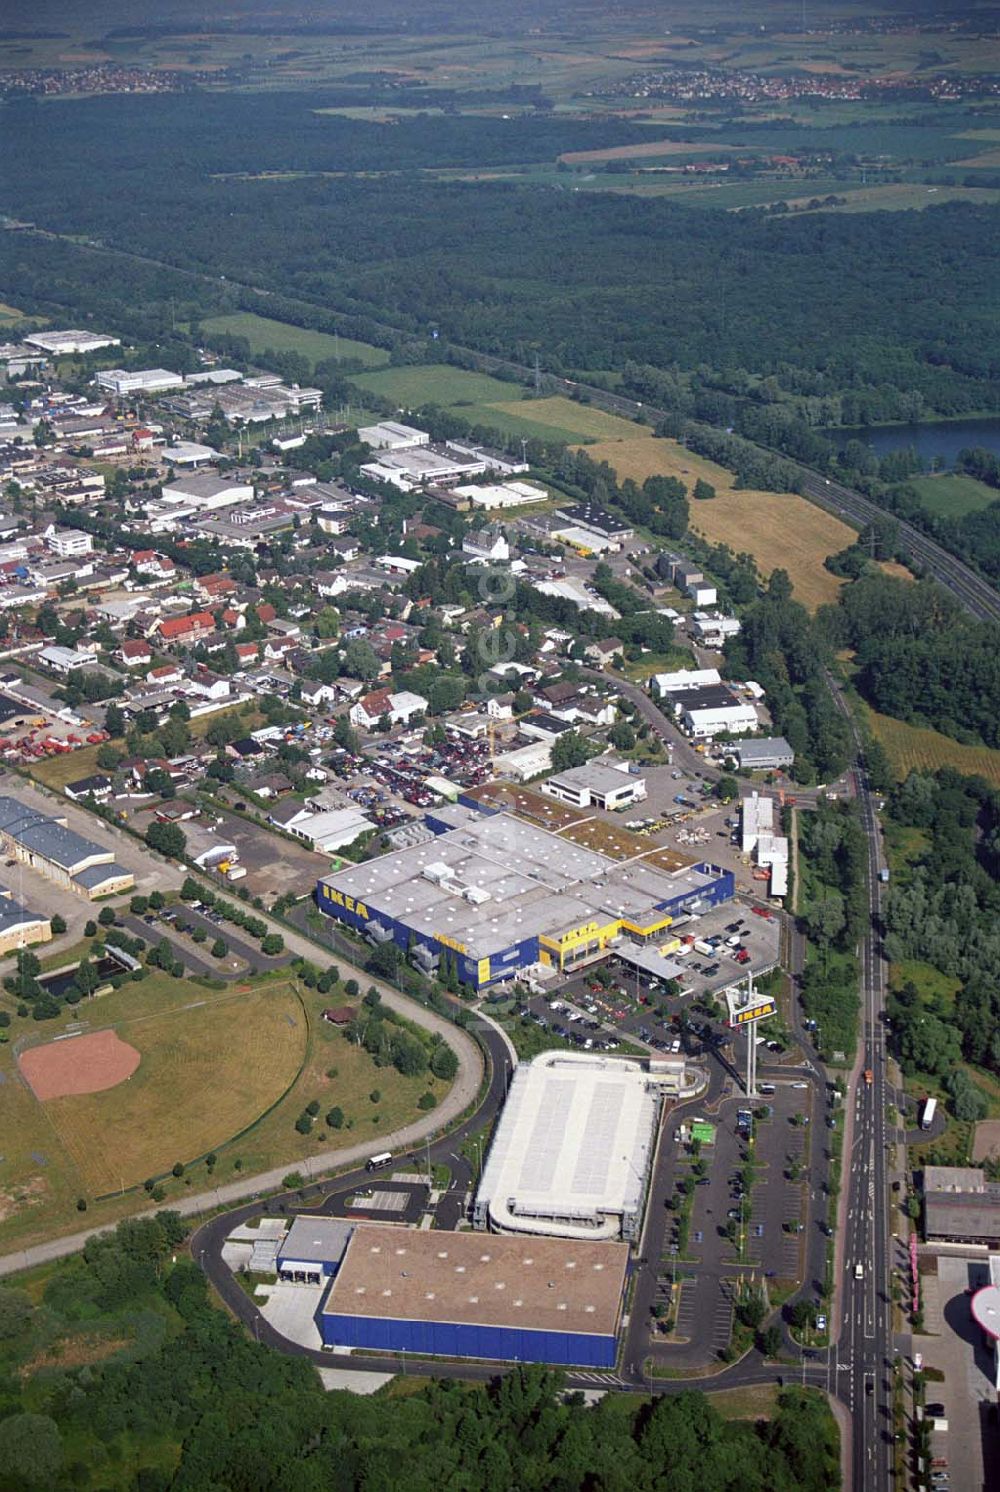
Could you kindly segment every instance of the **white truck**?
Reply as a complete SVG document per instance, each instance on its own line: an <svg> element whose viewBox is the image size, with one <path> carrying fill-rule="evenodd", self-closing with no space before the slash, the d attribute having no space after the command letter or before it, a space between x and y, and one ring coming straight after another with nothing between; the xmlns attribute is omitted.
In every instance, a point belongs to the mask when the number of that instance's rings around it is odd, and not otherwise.
<svg viewBox="0 0 1000 1492"><path fill-rule="evenodd" d="M933 1097L929 1097L924 1100L921 1112L920 1121L920 1128L925 1131L931 1128L936 1112L936 1099Z"/></svg>

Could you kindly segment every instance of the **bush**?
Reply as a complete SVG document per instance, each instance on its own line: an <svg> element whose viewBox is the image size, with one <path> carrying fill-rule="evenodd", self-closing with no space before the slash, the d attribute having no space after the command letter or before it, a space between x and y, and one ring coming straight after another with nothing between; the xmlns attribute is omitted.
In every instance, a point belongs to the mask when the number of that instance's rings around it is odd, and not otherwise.
<svg viewBox="0 0 1000 1492"><path fill-rule="evenodd" d="M89 920L85 923L84 930L84 938L92 938L97 936L98 929L96 921Z"/></svg>
<svg viewBox="0 0 1000 1492"><path fill-rule="evenodd" d="M262 938L261 945L261 949L264 954L270 956L275 956L281 954L284 949L284 941L282 935L275 933L268 933Z"/></svg>
<svg viewBox="0 0 1000 1492"><path fill-rule="evenodd" d="M226 944L223 939L217 938L213 943L210 952L216 959L220 959L226 956L228 949Z"/></svg>
<svg viewBox="0 0 1000 1492"><path fill-rule="evenodd" d="M328 1111L325 1122L332 1129L339 1130L343 1127L344 1121L344 1115L343 1111L339 1106L335 1106Z"/></svg>
<svg viewBox="0 0 1000 1492"><path fill-rule="evenodd" d="M307 1104L304 1112L314 1118L320 1112L320 1105L319 1101L314 1099Z"/></svg>
<svg viewBox="0 0 1000 1492"><path fill-rule="evenodd" d="M350 978L345 985L345 993L349 998L354 999L359 995L360 987L356 979Z"/></svg>
<svg viewBox="0 0 1000 1492"><path fill-rule="evenodd" d="M417 1108L424 1111L429 1111L433 1109L437 1106L437 1098L429 1091L423 1094L418 1101Z"/></svg>
<svg viewBox="0 0 1000 1492"><path fill-rule="evenodd" d="M307 1114L303 1113L298 1118L295 1123L295 1128L297 1132L303 1135L307 1135L311 1133L313 1125L311 1117Z"/></svg>
<svg viewBox="0 0 1000 1492"><path fill-rule="evenodd" d="M87 1211L88 1204L85 1198L81 1197L77 1199L76 1206L77 1210L82 1213Z"/></svg>
<svg viewBox="0 0 1000 1492"><path fill-rule="evenodd" d="M11 1024L11 1015L6 1011L0 1011L0 1028L8 1028Z"/></svg>
<svg viewBox="0 0 1000 1492"><path fill-rule="evenodd" d="M65 920L60 914L56 913L51 917L50 921L51 929L53 936L61 935L67 931L67 925Z"/></svg>
<svg viewBox="0 0 1000 1492"><path fill-rule="evenodd" d="M382 1096L380 1090L374 1088L369 1095L371 1103L376 1104L380 1102Z"/></svg>
<svg viewBox="0 0 1000 1492"><path fill-rule="evenodd" d="M104 906L99 913L98 920L99 924L104 927L110 927L114 925L116 918L115 910L109 906Z"/></svg>
<svg viewBox="0 0 1000 1492"><path fill-rule="evenodd" d="M453 1079L457 1072L458 1066L458 1060L454 1051L446 1042L442 1041L435 1048L430 1061L430 1068L434 1076L446 1081Z"/></svg>
<svg viewBox="0 0 1000 1492"><path fill-rule="evenodd" d="M294 1170L285 1175L282 1180L282 1184L286 1189L293 1190L301 1189L304 1184L305 1179L301 1172Z"/></svg>
<svg viewBox="0 0 1000 1492"><path fill-rule="evenodd" d="M164 1200L166 1194L165 1189L162 1185L158 1184L154 1186L151 1194L152 1200L158 1203Z"/></svg>
<svg viewBox="0 0 1000 1492"><path fill-rule="evenodd" d="M131 898L130 903L130 910L134 915L141 916L145 915L149 906L149 902L147 897L143 895L136 895Z"/></svg>
<svg viewBox="0 0 1000 1492"><path fill-rule="evenodd" d="M157 911L161 910L166 904L165 894L155 889L149 896L149 906L150 910Z"/></svg>
<svg viewBox="0 0 1000 1492"><path fill-rule="evenodd" d="M172 1168L172 1175L176 1178L180 1178L184 1173L185 1168L182 1162L176 1162Z"/></svg>

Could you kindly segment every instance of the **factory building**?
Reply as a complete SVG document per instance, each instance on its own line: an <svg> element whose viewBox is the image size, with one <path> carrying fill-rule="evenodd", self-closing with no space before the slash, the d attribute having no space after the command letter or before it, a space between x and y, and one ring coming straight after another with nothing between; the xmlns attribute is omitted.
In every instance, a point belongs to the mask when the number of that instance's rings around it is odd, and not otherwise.
<svg viewBox="0 0 1000 1492"><path fill-rule="evenodd" d="M475 1199L473 1219L477 1229L587 1240L635 1239L640 1233L649 1170L655 1148L662 1091L658 1078L634 1061L597 1054L552 1051L516 1068Z"/></svg>
<svg viewBox="0 0 1000 1492"><path fill-rule="evenodd" d="M0 796L0 843L5 851L55 883L90 899L94 899L128 890L135 884L133 874L115 861L112 852L69 829L66 820L48 816L26 806L10 796Z"/></svg>
<svg viewBox="0 0 1000 1492"><path fill-rule="evenodd" d="M651 852L623 863L563 835L468 798L464 803L434 808L425 819L437 837L322 878L317 885L318 908L366 935L374 943L393 941L429 973L443 957L454 958L459 981L480 990L538 962L565 972L599 958L626 933L639 942L664 934L674 917L720 904L734 896L733 874L706 863L681 862L669 868Z"/></svg>
<svg viewBox="0 0 1000 1492"><path fill-rule="evenodd" d="M609 812L642 801L646 796L646 784L643 775L629 773L627 764L614 765L595 761L590 761L578 767L571 768L550 778L541 784L542 792L572 806L583 808L595 807Z"/></svg>
<svg viewBox="0 0 1000 1492"><path fill-rule="evenodd" d="M481 1234L402 1229L397 1226L365 1223L353 1227L344 1247L333 1237L329 1272L323 1259L306 1259L315 1274L332 1272L333 1279L315 1319L326 1347L485 1360L610 1368L615 1365L628 1256L627 1244L539 1238L485 1237ZM279 1270L287 1245L279 1250Z"/></svg>

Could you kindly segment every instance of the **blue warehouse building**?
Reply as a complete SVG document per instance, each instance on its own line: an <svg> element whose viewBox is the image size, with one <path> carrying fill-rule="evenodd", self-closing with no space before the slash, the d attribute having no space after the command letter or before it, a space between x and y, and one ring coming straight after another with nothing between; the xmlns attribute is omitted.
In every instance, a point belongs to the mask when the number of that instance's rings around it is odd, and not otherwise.
<svg viewBox="0 0 1000 1492"><path fill-rule="evenodd" d="M627 1244L535 1237L525 1238L401 1229L393 1225L359 1224L353 1230L316 1319L325 1346L397 1353L610 1368L615 1365L628 1257Z"/></svg>
<svg viewBox="0 0 1000 1492"><path fill-rule="evenodd" d="M710 864L682 861L637 840L637 855L614 859L570 833L555 833L518 815L470 800L465 804L441 806L429 812L425 819L435 838L324 877L317 884L317 906L377 943L392 941L427 972L453 958L460 981L481 990L539 962L567 973L597 957L624 937L643 943L665 935L673 919L685 913L700 912L731 899L735 891L733 873Z"/></svg>

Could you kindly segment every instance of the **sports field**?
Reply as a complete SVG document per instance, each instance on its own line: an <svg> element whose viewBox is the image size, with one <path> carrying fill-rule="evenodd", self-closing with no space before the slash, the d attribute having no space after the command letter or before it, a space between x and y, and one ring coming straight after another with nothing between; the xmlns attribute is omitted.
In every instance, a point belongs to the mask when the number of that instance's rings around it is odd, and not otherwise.
<svg viewBox="0 0 1000 1492"><path fill-rule="evenodd" d="M41 1023L15 1015L13 1002L0 994L0 1004L12 1014L8 1043L0 1045L0 1253L89 1225L108 1225L147 1202L144 1191L127 1191L149 1177L162 1176L164 1205L223 1180L296 1163L316 1152L378 1139L417 1117L417 1100L428 1090L440 1101L451 1085L428 1073L404 1078L393 1066L377 1068L369 1054L320 1018L322 1009L345 998L339 986L325 996L277 976L218 990L158 973L67 1010L56 1020ZM295 1121L314 1100L321 1108L310 1134L296 1131ZM345 1119L340 1130L327 1127L323 1116L337 1106ZM211 1150L219 1157L213 1170L197 1159ZM27 1078L42 1092L65 1094L39 1100ZM186 1167L180 1179L169 1174L177 1161ZM58 1041L74 1028L88 1034ZM87 1089L118 1079L100 1092ZM84 1220L77 1199L88 1202Z"/></svg>
<svg viewBox="0 0 1000 1492"><path fill-rule="evenodd" d="M201 324L206 332L244 337L248 340L253 354L258 355L269 349L278 352L298 352L314 365L327 359L358 360L367 366L376 367L388 363L389 353L384 349L346 337L337 336L246 312L239 312L205 319Z"/></svg>
<svg viewBox="0 0 1000 1492"><path fill-rule="evenodd" d="M44 1102L45 1117L83 1178L88 1194L98 1196L133 1185L220 1146L251 1124L294 1083L308 1043L304 1011L291 985L263 987L244 994L201 991L189 984L176 984L185 999L170 1009L118 1021L114 1034L139 1053L139 1065L128 1079L101 1091L55 1097ZM95 1020L101 1016L99 1001L92 1012Z"/></svg>
<svg viewBox="0 0 1000 1492"><path fill-rule="evenodd" d="M911 770L936 770L942 767L951 767L966 775L983 777L995 787L1000 787L1000 751L984 747L964 745L932 729L918 727L883 715L866 707L866 715L873 733L885 749L897 778L903 779Z"/></svg>
<svg viewBox="0 0 1000 1492"><path fill-rule="evenodd" d="M641 436L625 441L588 446L585 453L595 461L608 461L621 479L630 478L640 483L651 475L673 475L683 481L690 492L699 477L714 486L717 496L712 500L691 502L690 527L713 543L726 542L734 551L751 553L764 576L779 566L788 571L796 598L811 610L837 599L842 582L825 570L822 560L853 542L855 531L797 495L733 489L733 474L670 440Z"/></svg>
<svg viewBox="0 0 1000 1492"><path fill-rule="evenodd" d="M1000 500L1000 491L970 476L959 473L942 473L909 479L907 484L915 489L924 507L934 514L945 517L959 518L969 513L981 510Z"/></svg>
<svg viewBox="0 0 1000 1492"><path fill-rule="evenodd" d="M514 397L518 386L480 373L446 364L429 364L389 368L352 378L352 383L360 388L390 400L401 408L415 408L428 404L450 407L485 404Z"/></svg>

